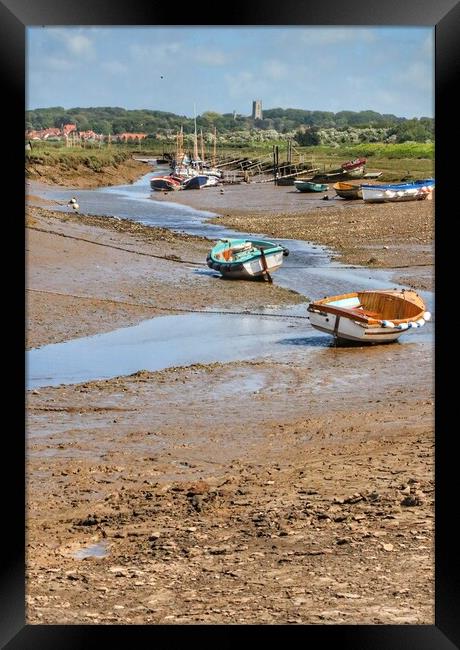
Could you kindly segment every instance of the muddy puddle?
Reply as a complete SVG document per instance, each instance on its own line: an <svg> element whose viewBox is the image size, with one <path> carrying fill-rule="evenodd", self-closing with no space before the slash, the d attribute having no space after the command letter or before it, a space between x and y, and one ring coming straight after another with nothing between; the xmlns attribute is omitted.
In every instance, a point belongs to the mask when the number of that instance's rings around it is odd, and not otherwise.
<svg viewBox="0 0 460 650"><path fill-rule="evenodd" d="M32 350L27 353L27 389L64 384L72 384L132 374L141 370L155 371L170 367L265 358L277 359L283 357L286 347L301 347L304 353L314 355L317 351L335 345L334 339L315 330L310 326L304 305L297 305L279 312L267 311L267 315L202 313L158 317L144 321L137 325L93 336L80 338ZM408 334L406 340L426 342L430 335L427 328Z"/></svg>
<svg viewBox="0 0 460 650"><path fill-rule="evenodd" d="M73 557L80 560L91 557L98 558L105 558L108 554L108 548L106 542L99 542L86 546L74 551Z"/></svg>

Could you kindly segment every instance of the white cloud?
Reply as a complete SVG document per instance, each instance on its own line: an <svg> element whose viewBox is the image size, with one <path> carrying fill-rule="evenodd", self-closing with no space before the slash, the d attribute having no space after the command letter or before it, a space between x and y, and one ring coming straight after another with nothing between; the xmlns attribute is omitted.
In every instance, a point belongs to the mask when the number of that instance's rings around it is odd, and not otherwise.
<svg viewBox="0 0 460 650"><path fill-rule="evenodd" d="M171 57L177 57L181 52L182 47L181 43L175 42L171 42L169 43L143 45L135 44L129 48L132 58L136 61L143 63L147 63L149 62L154 65L160 62L164 63L171 59ZM186 63L187 59L183 62Z"/></svg>
<svg viewBox="0 0 460 650"><path fill-rule="evenodd" d="M270 60L263 64L263 71L270 79L277 80L283 79L287 75L289 71L289 67L283 63L279 61L274 60Z"/></svg>
<svg viewBox="0 0 460 650"><path fill-rule="evenodd" d="M433 90L433 83L434 75L432 67L422 62L413 62L405 67L396 77L396 81L403 85L419 89L417 90L429 92Z"/></svg>
<svg viewBox="0 0 460 650"><path fill-rule="evenodd" d="M122 74L126 73L128 70L127 66L117 61L110 61L101 63L101 68L108 73L113 75Z"/></svg>
<svg viewBox="0 0 460 650"><path fill-rule="evenodd" d="M93 59L95 55L95 51L93 42L89 37L78 30L62 28L50 29L50 34L57 40L62 43L68 54L75 56L82 57L87 60Z"/></svg>
<svg viewBox="0 0 460 650"><path fill-rule="evenodd" d="M234 99L237 98L251 98L257 96L261 96L268 88L265 82L251 72L243 71L237 72L239 73L225 75L225 80L228 88L229 96Z"/></svg>
<svg viewBox="0 0 460 650"><path fill-rule="evenodd" d="M198 49L192 53L192 56L196 62L201 63L207 65L211 65L220 66L229 63L229 57L222 51L215 49Z"/></svg>
<svg viewBox="0 0 460 650"><path fill-rule="evenodd" d="M434 60L434 33L430 32L423 41L421 49L424 56L428 56L433 58Z"/></svg>
<svg viewBox="0 0 460 650"><path fill-rule="evenodd" d="M47 56L43 58L44 67L52 71L65 72L73 70L76 68L76 62L68 59L64 57L59 57Z"/></svg>
<svg viewBox="0 0 460 650"><path fill-rule="evenodd" d="M295 32L289 36L289 40L295 41L299 40L303 43L316 46L321 45L331 45L339 43L349 43L358 42L371 43L377 41L377 36L375 32L369 28L345 27L330 27L326 28L320 27L312 27L308 29L300 29L296 34Z"/></svg>

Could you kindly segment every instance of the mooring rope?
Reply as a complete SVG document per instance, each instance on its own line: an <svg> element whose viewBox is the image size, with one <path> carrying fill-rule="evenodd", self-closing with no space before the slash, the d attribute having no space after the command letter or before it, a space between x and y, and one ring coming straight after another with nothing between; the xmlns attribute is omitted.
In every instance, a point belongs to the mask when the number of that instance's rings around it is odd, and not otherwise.
<svg viewBox="0 0 460 650"><path fill-rule="evenodd" d="M27 225L28 228L34 230L63 237L94 244L100 246L107 247L138 255L146 256L158 259L162 259L173 262L196 265L199 266L206 266L206 263L187 260L173 258L173 257L157 255L153 254L129 249L84 238L70 235L54 231Z"/></svg>
<svg viewBox="0 0 460 650"><path fill-rule="evenodd" d="M93 300L101 302L105 302L148 309L178 313L196 313L209 314L249 316L261 316L296 319L308 319L308 316L295 315L273 314L262 312L238 311L216 310L203 310L184 308L160 307L153 305L143 304L105 298L94 296L87 296L53 291L28 288L27 290L32 292L49 294L86 300Z"/></svg>

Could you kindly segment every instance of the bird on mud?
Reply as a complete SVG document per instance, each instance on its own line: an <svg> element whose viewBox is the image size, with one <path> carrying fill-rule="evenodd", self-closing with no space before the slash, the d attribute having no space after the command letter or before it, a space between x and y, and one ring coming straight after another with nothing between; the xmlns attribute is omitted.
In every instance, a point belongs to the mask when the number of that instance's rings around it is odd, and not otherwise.
<svg viewBox="0 0 460 650"><path fill-rule="evenodd" d="M79 209L79 205L77 200L76 197L72 197L69 201L68 203L69 207L73 207L72 208L75 213L78 213Z"/></svg>

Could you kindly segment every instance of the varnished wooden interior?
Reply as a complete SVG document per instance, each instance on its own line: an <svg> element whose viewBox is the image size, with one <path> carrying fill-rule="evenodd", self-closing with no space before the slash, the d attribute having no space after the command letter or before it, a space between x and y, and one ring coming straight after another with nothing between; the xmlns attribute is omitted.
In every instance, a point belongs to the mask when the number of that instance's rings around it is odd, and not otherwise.
<svg viewBox="0 0 460 650"><path fill-rule="evenodd" d="M395 321L420 317L423 313L425 309L423 303L416 304L411 298L415 295L418 298L414 292L407 292L407 299L404 298L405 293L400 293L393 295L389 293L373 292L358 292L361 304L364 310L379 314L380 319Z"/></svg>
<svg viewBox="0 0 460 650"><path fill-rule="evenodd" d="M421 317L425 311L425 306L421 298L413 291L383 290L379 291L367 291L344 294L325 298L311 303L309 309L326 311L333 314L340 315L375 326L382 320L388 320L397 324L405 321L416 320ZM351 308L336 306L329 304L346 298L359 298L359 305Z"/></svg>

